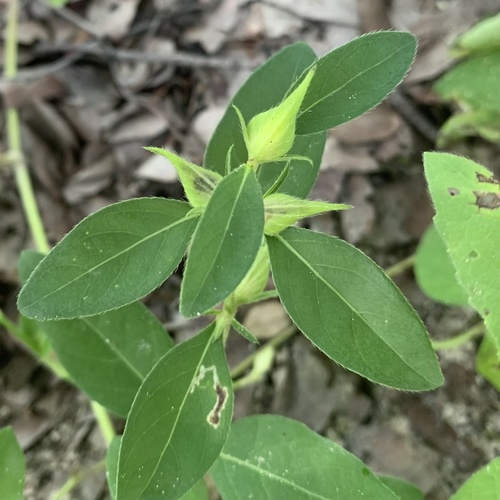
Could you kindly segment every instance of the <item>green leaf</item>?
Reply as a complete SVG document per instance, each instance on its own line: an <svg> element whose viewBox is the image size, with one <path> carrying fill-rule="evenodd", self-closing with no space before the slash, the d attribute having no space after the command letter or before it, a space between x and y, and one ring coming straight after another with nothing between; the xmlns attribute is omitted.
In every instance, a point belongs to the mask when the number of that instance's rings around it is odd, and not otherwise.
<svg viewBox="0 0 500 500"><path fill-rule="evenodd" d="M254 262L262 241L264 222L264 212L261 192L253 170L246 166L242 166L227 176L219 183L203 213L194 235L187 261L181 289L180 308L182 314L187 317L201 314L226 298L241 282Z"/></svg>
<svg viewBox="0 0 500 500"><path fill-rule="evenodd" d="M174 345L172 341L157 318L142 303L133 303L113 311L90 317L77 319L40 322L32 321L50 339L50 343L59 360L76 384L93 399L119 415L126 416L141 383L157 361ZM29 276L38 263L43 257L43 253L33 252L19 264L23 277Z"/></svg>
<svg viewBox="0 0 500 500"><path fill-rule="evenodd" d="M335 204L314 200L305 200L293 197L289 195L281 193L275 193L264 198L265 220L265 234L272 236L281 232L301 219L322 213L335 210L343 210L351 208L351 205L341 204Z"/></svg>
<svg viewBox="0 0 500 500"><path fill-rule="evenodd" d="M482 376L500 392L500 359L499 352L496 345L487 333L483 338L476 359L476 371Z"/></svg>
<svg viewBox="0 0 500 500"><path fill-rule="evenodd" d="M413 484L400 478L378 474L378 478L382 481L382 483L394 492L400 500L424 500L424 495L420 489Z"/></svg>
<svg viewBox="0 0 500 500"><path fill-rule="evenodd" d="M44 322L41 327L48 337L61 363L66 369L75 383L94 400L121 416L127 415L140 385L158 360L172 347L173 343L157 318L142 303L133 303L118 309L87 318Z"/></svg>
<svg viewBox="0 0 500 500"><path fill-rule="evenodd" d="M223 499L234 500L259 499L320 500L342 500L362 498L382 500L398 500L396 496L357 458L333 442L320 436L301 423L281 416L260 415L244 418L234 423L223 451L211 469L211 473Z"/></svg>
<svg viewBox="0 0 500 500"><path fill-rule="evenodd" d="M119 449L121 440L121 436L115 436L112 441L108 449L106 457L106 468L107 470L106 475L112 500L116 499L117 467L118 467ZM182 495L181 500L209 500L207 487L203 479L197 482L186 494Z"/></svg>
<svg viewBox="0 0 500 500"><path fill-rule="evenodd" d="M316 59L314 52L307 44L301 42L285 48L276 54L254 72L236 94L231 103L238 107L246 124L254 116L279 104L287 95L291 86ZM237 114L230 104L209 142L205 155L204 166L223 174L226 162L226 155L231 146L234 145L231 156L231 168L234 169L246 162L248 156ZM305 156L313 161L313 168L308 162L295 160L290 163L290 173L280 191L299 197L307 196L316 179L325 143L325 133L320 133L305 138L297 137L289 154ZM273 184L285 165L272 163L261 168L258 177L264 192Z"/></svg>
<svg viewBox="0 0 500 500"><path fill-rule="evenodd" d="M254 116L279 104L287 94L292 83L297 80L306 69L314 63L316 56L311 48L302 41L283 49L256 70L252 74L236 94L217 127L206 149L204 165L211 169L216 171L223 175L227 151L234 144L232 159L232 170L247 161L247 155L240 124L237 114L231 105L235 105L241 112L246 124Z"/></svg>
<svg viewBox="0 0 500 500"><path fill-rule="evenodd" d="M114 436L108 448L106 456L106 477L111 497L113 500L116 499L116 495L117 473L118 463L119 449L121 441L121 436Z"/></svg>
<svg viewBox="0 0 500 500"><path fill-rule="evenodd" d="M459 37L454 44L452 52L456 56L463 56L474 52L485 51L492 49L496 49L500 48L500 15L496 15L485 19L479 22L474 26Z"/></svg>
<svg viewBox="0 0 500 500"><path fill-rule="evenodd" d="M50 251L31 275L21 292L18 302L19 311L26 316L42 321L52 319L67 319L94 315L132 303L158 287L175 269L183 255L196 224L196 218L187 215L191 208L187 203L159 198L142 198L117 203L100 210L83 220Z"/></svg>
<svg viewBox="0 0 500 500"><path fill-rule="evenodd" d="M242 324L235 319L233 318L231 322L231 326L233 327L235 331L241 335L250 342L258 345L260 343L258 339Z"/></svg>
<svg viewBox="0 0 500 500"><path fill-rule="evenodd" d="M120 450L118 473L118 500L143 500L152 498L177 499L201 479L219 454L227 437L231 420L233 405L232 385L224 353L222 336L213 342L214 323L199 334L173 348L158 362L142 384L132 406L125 429Z"/></svg>
<svg viewBox="0 0 500 500"><path fill-rule="evenodd" d="M496 458L469 478L449 500L500 500L500 483L499 479L500 475L500 458Z"/></svg>
<svg viewBox="0 0 500 500"><path fill-rule="evenodd" d="M2 498L13 500L23 500L23 492L26 468L25 460L23 452L11 427L0 428L0 482Z"/></svg>
<svg viewBox="0 0 500 500"><path fill-rule="evenodd" d="M309 161L296 159L290 160L289 167L289 171L285 179L276 192L284 193L301 198L305 198L308 194L316 181L326 141L326 134L323 132L306 136L297 136L289 155L305 157L312 161L312 166ZM270 163L260 167L257 175L263 194L270 188L271 188L282 172L286 168L286 164L280 163Z"/></svg>
<svg viewBox="0 0 500 500"><path fill-rule="evenodd" d="M303 101L297 120L297 134L309 134L326 130L357 117L380 103L404 78L415 57L417 41L411 33L394 31L383 31L364 35L330 52L316 62L316 72Z"/></svg>
<svg viewBox="0 0 500 500"><path fill-rule="evenodd" d="M356 248L337 238L303 229L289 228L276 237L268 237L272 271L277 290L286 310L299 329L319 348L339 364L375 382L396 388L410 390L428 390L441 386L443 379L439 365L424 326L418 316L398 289L382 270L368 257Z"/></svg>
<svg viewBox="0 0 500 500"><path fill-rule="evenodd" d="M152 147L146 147L145 149L151 152L165 157L173 166L176 170L185 192L187 198L190 204L194 207L204 207L208 202L213 191L222 178L222 176L216 172L199 166L188 161L168 150L162 148Z"/></svg>
<svg viewBox="0 0 500 500"><path fill-rule="evenodd" d="M442 239L434 225L431 225L424 234L420 242L416 252L414 268L416 278L419 286L425 294L435 301L451 305L463 306L468 304L467 296L457 280L454 268Z"/></svg>
<svg viewBox="0 0 500 500"><path fill-rule="evenodd" d="M463 108L482 109L486 109L500 111L500 104L497 93L498 83L500 76L500 51L495 51L490 53L482 54L464 61L453 68L444 75L436 84L434 88L443 100L458 102Z"/></svg>
<svg viewBox="0 0 500 500"><path fill-rule="evenodd" d="M445 124L440 132L439 144L444 144L448 141L456 139L466 135L473 135L478 134L489 140L499 140L500 134L500 128L498 124L498 118L500 114L500 103L497 92L500 75L500 50L482 53L468 59L457 65L445 74L436 84L434 88L443 100L456 103L461 112L451 117Z"/></svg>
<svg viewBox="0 0 500 500"><path fill-rule="evenodd" d="M434 222L447 248L460 283L468 295L470 304L484 318L487 330L500 348L500 286L500 251L500 181L495 180L489 170L466 158L444 153L424 153L425 173L436 212Z"/></svg>
<svg viewBox="0 0 500 500"><path fill-rule="evenodd" d="M181 497L181 500L209 500L209 492L204 480L201 480L196 483L194 487L190 489L190 490Z"/></svg>

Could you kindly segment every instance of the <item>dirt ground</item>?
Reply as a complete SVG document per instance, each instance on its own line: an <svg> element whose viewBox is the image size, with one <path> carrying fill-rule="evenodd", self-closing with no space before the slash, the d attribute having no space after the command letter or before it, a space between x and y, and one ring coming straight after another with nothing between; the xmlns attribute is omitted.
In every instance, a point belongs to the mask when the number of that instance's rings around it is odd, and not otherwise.
<svg viewBox="0 0 500 500"><path fill-rule="evenodd" d="M430 0L274 0L267 2L236 0L75 0L59 11L48 8L46 0L21 1L19 76L15 83L0 82L2 95L20 105L23 143L49 239L54 244L81 218L110 203L138 196L182 197L174 169L142 149L146 145L171 147L194 162L201 163L204 148L232 95L255 67L280 48L299 40L308 42L319 56L366 31L391 28L408 30L419 37L419 51L413 69L401 87L387 101L367 115L330 131L317 185L310 197L353 204L354 210L308 219L306 226L337 235L358 246L385 268L412 254L433 215L423 176L421 153L434 148L437 131L450 112L436 97L431 85L451 64L448 49L453 38L481 17L500 10L500 1ZM500 454L500 394L474 370L476 343L438 353L447 383L437 390L421 394L400 392L376 386L336 366L297 334L280 347L271 370L261 382L236 393L235 419L254 413L276 413L296 418L349 449L377 472L400 476L417 484L430 500L446 500L471 473ZM0 426L11 424L27 456L26 499L47 500L73 473L95 468L67 498L91 500L108 499L102 462L106 449L92 416L87 397L43 368L0 327ZM17 262L20 250L33 247L10 169L0 167L0 309L16 321L15 299L19 289ZM433 338L442 339L462 332L479 320L471 309L437 305L421 293L410 269L395 279L426 324ZM178 342L198 331L200 319L186 321L177 312L180 275L176 274L145 300ZM279 302L265 302L245 312L245 323L263 342L289 326ZM500 174L499 147L477 139L456 145L454 150L477 160ZM228 359L233 366L250 353L252 346L236 335L228 341ZM123 420L115 419L117 431L123 429ZM3 113L1 137L6 137Z"/></svg>

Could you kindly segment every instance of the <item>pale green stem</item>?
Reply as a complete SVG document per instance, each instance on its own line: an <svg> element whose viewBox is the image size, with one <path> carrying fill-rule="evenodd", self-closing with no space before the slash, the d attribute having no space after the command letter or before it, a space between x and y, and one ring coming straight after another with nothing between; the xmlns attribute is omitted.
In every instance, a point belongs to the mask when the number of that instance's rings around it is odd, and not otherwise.
<svg viewBox="0 0 500 500"><path fill-rule="evenodd" d="M36 200L32 184L22 150L19 119L17 110L9 106L6 111L7 120L6 124L7 132L8 156L13 165L16 183L25 215L36 247L40 252L47 253L50 249ZM4 76L7 81L15 78L17 74L17 48L18 44L17 35L19 5L18 0L12 0L8 2L7 18L4 39ZM104 438L108 444L114 433L111 422L107 413L101 406L91 402L99 426L103 433ZM63 373L51 358L49 355L41 360L57 374ZM15 336L22 341L22 336Z"/></svg>
<svg viewBox="0 0 500 500"><path fill-rule="evenodd" d="M73 489L89 476L93 474L101 469L105 469L105 459L91 466L90 468L72 475L68 479L60 489L56 492L55 492L51 498L51 500L63 500L71 491Z"/></svg>
<svg viewBox="0 0 500 500"><path fill-rule="evenodd" d="M392 278L402 273L413 266L415 261L415 254L413 254L398 262L392 266L386 269L385 272L388 276Z"/></svg>
<svg viewBox="0 0 500 500"><path fill-rule="evenodd" d="M115 435L114 427L108 412L107 410L98 403L94 401L91 401L91 406L102 434L107 446L110 444Z"/></svg>
<svg viewBox="0 0 500 500"><path fill-rule="evenodd" d="M8 150L8 157L13 162L13 166L17 188L19 192L25 215L37 249L44 253L48 252L50 248L46 236L30 178L25 160L22 152L19 120L17 110L8 106L6 113L7 121L6 125ZM7 80L14 79L17 73L17 34L18 0L11 0L8 4L7 21L4 39L5 43L4 56L4 75Z"/></svg>
<svg viewBox="0 0 500 500"><path fill-rule="evenodd" d="M485 328L483 322L481 321L466 331L449 339L443 340L433 340L432 345L435 350L440 350L451 349L459 347L468 342L474 338L484 333Z"/></svg>
<svg viewBox="0 0 500 500"><path fill-rule="evenodd" d="M231 371L231 378L234 379L238 377L244 373L247 369L251 367L254 360L264 349L271 347L276 348L282 344L290 338L297 332L297 328L294 326L290 326L282 331L280 334L273 338L268 342L264 345L258 348L234 368Z"/></svg>

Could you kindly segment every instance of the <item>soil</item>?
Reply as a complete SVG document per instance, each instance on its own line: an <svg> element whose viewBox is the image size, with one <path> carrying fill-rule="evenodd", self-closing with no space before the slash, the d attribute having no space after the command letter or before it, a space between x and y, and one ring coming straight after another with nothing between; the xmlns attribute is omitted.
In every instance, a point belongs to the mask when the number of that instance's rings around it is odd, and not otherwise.
<svg viewBox="0 0 500 500"><path fill-rule="evenodd" d="M451 110L438 101L431 88L437 76L451 66L446 44L483 15L498 10L497 2L425 1L316 0L314 9L301 8L308 2L262 4L233 0L73 1L57 12L41 1L21 2L19 80L0 86L4 97L20 107L23 144L48 235L53 245L84 216L113 202L137 196L182 197L175 175L140 148L152 144L171 148L200 164L205 145L231 96L253 68L278 49L297 40L306 40L320 55L366 31L389 28L406 29L419 35L421 47L412 74L389 100L365 116L331 131L313 198L353 204L355 210L306 220L306 226L345 238L386 268L411 255L434 215L423 176L421 153L434 148L437 131ZM478 340L438 354L446 380L445 386L427 393L405 393L378 386L338 367L298 334L280 346L270 371L260 382L236 392L235 418L257 413L276 413L296 418L355 453L376 472L402 477L417 484L430 500L445 500L476 470L500 454L500 394L474 370ZM90 500L108 499L104 470L105 445L95 422L86 396L39 365L6 331L0 328L0 426L11 425L27 457L26 499L47 500L73 475L84 471L85 477L66 498ZM10 169L0 168L0 307L11 320L17 321L15 302L19 287L17 261L20 250L33 247ZM409 268L395 280L422 318L433 338L444 339L465 331L479 320L472 309L439 305L422 294ZM202 319L186 321L177 313L180 270L145 300L178 343L199 329ZM264 342L288 326L278 302L269 308L244 311L243 318ZM499 148L476 138L456 145L455 149L500 173ZM227 345L229 362L234 366L251 352L248 342L234 334ZM120 433L125 422L115 417L115 427Z"/></svg>

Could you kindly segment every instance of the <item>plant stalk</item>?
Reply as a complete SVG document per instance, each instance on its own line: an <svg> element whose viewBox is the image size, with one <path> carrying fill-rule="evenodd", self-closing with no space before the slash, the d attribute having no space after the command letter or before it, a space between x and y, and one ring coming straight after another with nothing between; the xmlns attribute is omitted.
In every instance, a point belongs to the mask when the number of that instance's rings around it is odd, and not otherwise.
<svg viewBox="0 0 500 500"><path fill-rule="evenodd" d="M8 157L12 163L17 187L27 222L36 247L40 252L47 253L50 248L34 192L22 149L19 117L16 109L7 105L6 112L6 122ZM17 76L18 44L17 33L19 10L19 0L9 0L7 8L7 16L4 39L4 76L6 80L12 80ZM93 401L91 405L97 421L105 439L108 444L114 435L114 430L109 416L105 409ZM57 374L61 373L57 366L53 365L49 356L42 361ZM12 325L8 325L2 312L3 323L12 331L16 331L17 327L13 330ZM21 342L23 336L16 336ZM29 348L24 341L25 346Z"/></svg>
<svg viewBox="0 0 500 500"><path fill-rule="evenodd" d="M468 342L474 338L484 333L485 327L482 321L472 327L468 330L449 339L441 340L432 340L432 345L435 350L443 350L456 348L461 346Z"/></svg>

